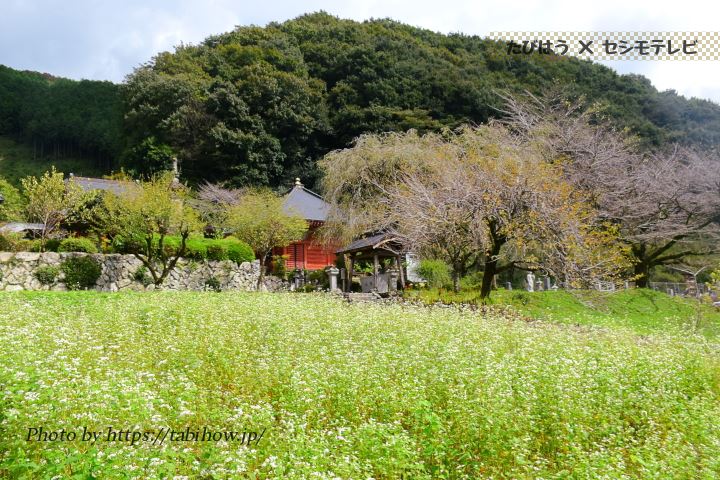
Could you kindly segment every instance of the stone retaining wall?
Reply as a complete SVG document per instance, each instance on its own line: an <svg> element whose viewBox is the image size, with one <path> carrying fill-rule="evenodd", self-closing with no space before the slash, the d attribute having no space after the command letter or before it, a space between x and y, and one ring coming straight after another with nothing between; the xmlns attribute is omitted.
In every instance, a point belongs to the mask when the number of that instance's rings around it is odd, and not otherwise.
<svg viewBox="0 0 720 480"><path fill-rule="evenodd" d="M102 272L95 289L99 291L138 290L153 290L159 287L144 284L134 276L143 263L132 255L105 254L67 253L0 252L0 291L37 290L67 290L62 272L53 285L43 285L33 274L40 266L52 266L59 267L66 258L77 256L91 256L99 262L102 268ZM238 265L231 261L197 261L181 259L159 288L163 290L207 290L206 281L212 277L218 281L221 290L255 290L259 274L259 261L247 262ZM270 276L266 284L274 290L283 287Z"/></svg>

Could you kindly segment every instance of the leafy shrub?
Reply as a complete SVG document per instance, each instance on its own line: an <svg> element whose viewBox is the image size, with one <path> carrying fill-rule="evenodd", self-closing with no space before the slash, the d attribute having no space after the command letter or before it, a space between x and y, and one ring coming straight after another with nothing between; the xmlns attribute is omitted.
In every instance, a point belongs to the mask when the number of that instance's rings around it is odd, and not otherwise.
<svg viewBox="0 0 720 480"><path fill-rule="evenodd" d="M227 238L215 241L220 242L227 248L228 254L228 258L238 264L255 260L255 255L251 247L246 243L234 237L227 237Z"/></svg>
<svg viewBox="0 0 720 480"><path fill-rule="evenodd" d="M95 253L99 252L96 246L90 239L81 237L70 237L72 238L67 238L61 241L56 251L63 252L74 252Z"/></svg>
<svg viewBox="0 0 720 480"><path fill-rule="evenodd" d="M56 281L60 271L59 267L48 265L37 267L37 269L33 272L34 277L43 285L53 285Z"/></svg>
<svg viewBox="0 0 720 480"><path fill-rule="evenodd" d="M205 284L206 290L211 290L216 292L220 292L221 290L221 286L220 282L217 278L213 276L205 280Z"/></svg>
<svg viewBox="0 0 720 480"><path fill-rule="evenodd" d="M305 277L309 285L322 287L324 289L329 289L329 278L327 274L324 270L316 270L307 273Z"/></svg>
<svg viewBox="0 0 720 480"><path fill-rule="evenodd" d="M219 242L215 241L207 245L207 256L208 260L218 260L216 261L226 260L229 258L228 254L228 250L226 246Z"/></svg>
<svg viewBox="0 0 720 480"><path fill-rule="evenodd" d="M146 287L152 283L152 278L148 274L147 267L141 265L133 274L133 279L141 284Z"/></svg>
<svg viewBox="0 0 720 480"><path fill-rule="evenodd" d="M25 239L22 233L7 232L5 233L0 233L0 251L15 252L25 252L29 251L36 252L40 252L40 241L33 239Z"/></svg>
<svg viewBox="0 0 720 480"><path fill-rule="evenodd" d="M41 252L41 241L38 239L31 239L21 238L14 244L13 248L15 252Z"/></svg>
<svg viewBox="0 0 720 480"><path fill-rule="evenodd" d="M61 265L61 269L65 275L65 284L69 290L77 290L88 289L94 287L101 274L101 267L98 261L91 257L86 256L76 257L67 258Z"/></svg>
<svg viewBox="0 0 720 480"><path fill-rule="evenodd" d="M272 270L275 275L283 279L287 279L287 260L289 259L289 255L274 255L272 258Z"/></svg>
<svg viewBox="0 0 720 480"><path fill-rule="evenodd" d="M186 251L183 257L198 260L206 260L208 255L206 239L202 238L189 238L186 242ZM181 239L178 237L168 237L165 244L172 245L176 248L180 247Z"/></svg>
<svg viewBox="0 0 720 480"><path fill-rule="evenodd" d="M425 279L430 287L440 288L449 285L451 282L450 268L446 263L440 260L425 259L420 262L417 271L419 275Z"/></svg>
<svg viewBox="0 0 720 480"><path fill-rule="evenodd" d="M17 243L22 240L22 235L17 233L9 233L0 233L0 251L14 252Z"/></svg>
<svg viewBox="0 0 720 480"><path fill-rule="evenodd" d="M186 242L186 251L182 257L195 260L231 260L237 263L249 262L255 259L254 252L247 244L233 237L229 237L222 239L217 239L197 237L191 237ZM128 239L116 236L112 244L112 250L117 253L131 253L145 248L144 239ZM182 239L178 236L169 236L164 238L163 246L167 254L172 254L180 245ZM158 239L154 240L154 247L158 248Z"/></svg>
<svg viewBox="0 0 720 480"><path fill-rule="evenodd" d="M58 252L60 247L61 241L61 239L53 238L45 240L45 251L48 252ZM40 245L37 241L38 250Z"/></svg>

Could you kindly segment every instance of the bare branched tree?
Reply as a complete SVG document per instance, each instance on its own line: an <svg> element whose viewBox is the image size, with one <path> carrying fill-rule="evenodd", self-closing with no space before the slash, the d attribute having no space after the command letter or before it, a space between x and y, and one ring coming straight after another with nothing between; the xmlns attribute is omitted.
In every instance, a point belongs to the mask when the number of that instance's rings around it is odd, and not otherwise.
<svg viewBox="0 0 720 480"><path fill-rule="evenodd" d="M244 189L232 189L226 188L218 184L214 184L206 182L199 187L197 197L192 203L193 207L198 211L201 219L206 225L205 229L218 235L218 229L227 223L227 213L230 208L238 204L246 190Z"/></svg>
<svg viewBox="0 0 720 480"><path fill-rule="evenodd" d="M635 276L639 287L647 286L650 269L655 266L677 262L688 256L711 253L717 250L720 227L720 163L716 158L680 147L653 153L640 152L633 138L608 126L596 105L585 108L582 101L569 102L559 94L542 99L529 94L523 97L503 96L505 103L506 124L518 138L537 149L547 162L563 164L565 177L577 188L584 192L590 202L598 209L600 217L618 226L622 238L630 248L635 258Z"/></svg>
<svg viewBox="0 0 720 480"><path fill-rule="evenodd" d="M322 161L327 197L343 216L334 220L355 234L365 231L385 231L398 239L405 248L426 257L442 259L452 267L455 289L470 262L479 262L483 268L482 298L489 296L494 275L513 266L536 270L541 269L569 283L612 274L622 262L611 263L603 260L589 266L585 260L618 258L618 255L594 255L584 252L589 247L610 247L611 234L595 236L594 242L586 242L586 237L601 229L593 213L562 176L560 166L549 163L501 125L494 124L419 137L414 133L362 137L355 148L332 153Z"/></svg>

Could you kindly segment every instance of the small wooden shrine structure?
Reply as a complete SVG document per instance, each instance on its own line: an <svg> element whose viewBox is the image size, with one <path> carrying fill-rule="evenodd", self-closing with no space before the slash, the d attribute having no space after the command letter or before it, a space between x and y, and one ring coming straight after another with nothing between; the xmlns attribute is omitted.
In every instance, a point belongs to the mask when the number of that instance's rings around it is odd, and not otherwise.
<svg viewBox="0 0 720 480"><path fill-rule="evenodd" d="M357 262L361 260L372 260L373 266L373 274L361 277L361 282L362 291L366 293L370 292L387 293L397 289L391 282L399 280L401 288L405 287L405 276L401 259L405 255L396 237L386 233L374 233L354 241L345 247L337 251L338 255L343 255L344 261L346 267L344 280L345 290L350 291ZM381 271L381 260L391 259L391 267L384 272Z"/></svg>

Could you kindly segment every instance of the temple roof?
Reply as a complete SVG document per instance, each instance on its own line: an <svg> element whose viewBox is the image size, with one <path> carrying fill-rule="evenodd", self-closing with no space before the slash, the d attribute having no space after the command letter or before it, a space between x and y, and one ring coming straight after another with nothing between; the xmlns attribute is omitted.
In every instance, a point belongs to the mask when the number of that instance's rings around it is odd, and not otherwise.
<svg viewBox="0 0 720 480"><path fill-rule="evenodd" d="M307 220L314 221L326 221L330 206L320 195L306 188L300 183L299 179L296 179L295 185L291 191L285 196L284 209L286 213L297 213Z"/></svg>

